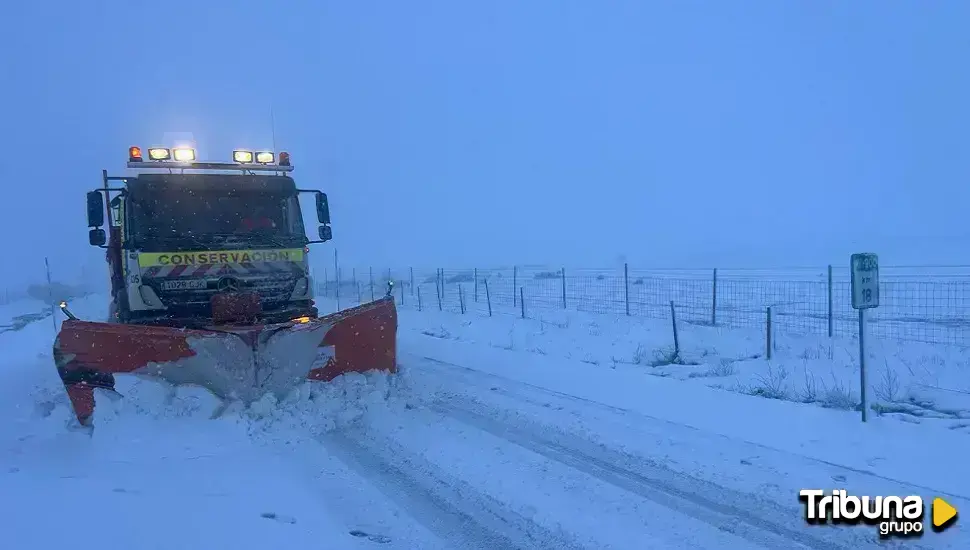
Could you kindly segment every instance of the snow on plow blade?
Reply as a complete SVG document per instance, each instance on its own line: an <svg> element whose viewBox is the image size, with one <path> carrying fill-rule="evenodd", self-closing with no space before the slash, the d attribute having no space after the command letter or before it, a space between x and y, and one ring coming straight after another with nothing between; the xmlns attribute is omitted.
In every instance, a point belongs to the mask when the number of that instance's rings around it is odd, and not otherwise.
<svg viewBox="0 0 970 550"><path fill-rule="evenodd" d="M145 325L131 325L66 319L54 343L54 360L78 419L83 424L88 424L94 409L94 388L114 389L114 374L127 373L159 377L171 383L201 385L220 397L250 402L271 391L281 397L289 389L307 379L327 381L343 373L376 370L396 372L396 344L397 314L393 299L389 297L319 318L297 320L281 324L246 326L219 326L198 330Z"/></svg>

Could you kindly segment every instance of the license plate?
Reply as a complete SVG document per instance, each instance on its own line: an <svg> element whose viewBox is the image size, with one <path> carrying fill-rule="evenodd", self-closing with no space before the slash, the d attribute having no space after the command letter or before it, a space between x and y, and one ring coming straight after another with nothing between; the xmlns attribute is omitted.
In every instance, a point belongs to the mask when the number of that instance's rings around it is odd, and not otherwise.
<svg viewBox="0 0 970 550"><path fill-rule="evenodd" d="M161 282L161 288L164 290L199 290L207 288L207 280L190 279L188 280L167 280Z"/></svg>

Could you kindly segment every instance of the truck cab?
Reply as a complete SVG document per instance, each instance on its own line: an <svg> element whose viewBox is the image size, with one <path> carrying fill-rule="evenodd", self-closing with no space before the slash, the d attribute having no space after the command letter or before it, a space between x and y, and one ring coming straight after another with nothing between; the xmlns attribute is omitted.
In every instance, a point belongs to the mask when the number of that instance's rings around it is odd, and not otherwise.
<svg viewBox="0 0 970 550"><path fill-rule="evenodd" d="M105 248L111 279L111 316L116 322L197 328L225 323L277 323L318 316L313 300L313 288L307 258L310 244L328 242L332 236L327 195L317 190L299 189L290 175L293 169L288 154L280 152L278 162L273 152L233 151L233 163L195 161L195 151L188 148L152 148L145 159L140 147L131 147L127 166L135 174L116 178L103 171L103 187L87 193L89 244ZM299 195L306 193L315 194L318 239L308 240Z"/></svg>

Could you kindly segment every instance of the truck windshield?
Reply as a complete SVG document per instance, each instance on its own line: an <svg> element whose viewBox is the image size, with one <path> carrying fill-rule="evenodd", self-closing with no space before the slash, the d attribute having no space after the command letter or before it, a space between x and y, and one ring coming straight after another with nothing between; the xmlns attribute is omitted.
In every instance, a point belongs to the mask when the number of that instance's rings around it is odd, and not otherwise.
<svg viewBox="0 0 970 550"><path fill-rule="evenodd" d="M270 193L257 191L237 192L228 192L224 190L183 190L169 188L140 194L132 203L132 228L135 236L149 240L159 238L176 238L190 235L196 238L237 236L244 237L275 237L306 238L297 196L290 194Z"/></svg>

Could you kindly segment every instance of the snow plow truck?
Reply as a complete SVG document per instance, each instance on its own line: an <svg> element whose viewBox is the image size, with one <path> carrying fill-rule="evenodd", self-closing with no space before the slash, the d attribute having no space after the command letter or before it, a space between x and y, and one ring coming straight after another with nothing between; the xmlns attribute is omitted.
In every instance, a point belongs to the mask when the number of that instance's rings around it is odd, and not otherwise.
<svg viewBox="0 0 970 550"><path fill-rule="evenodd" d="M376 370L396 372L397 315L390 282L385 297L322 317L318 314L308 260L311 245L332 240L328 195L318 190L299 189L290 175L293 169L287 152L235 150L232 162L198 162L193 148L149 148L145 157L140 147L130 147L127 167L134 175L112 176L102 170L103 186L86 194L90 245L105 248L112 292L107 321L81 320L62 302L65 317L54 343L53 359L80 424L91 425L96 387L114 391L114 374L155 376L175 385L201 385L222 398L250 402L272 391L279 396L306 380L327 381L343 373ZM308 240L299 199L305 193L315 196L318 240Z"/></svg>

